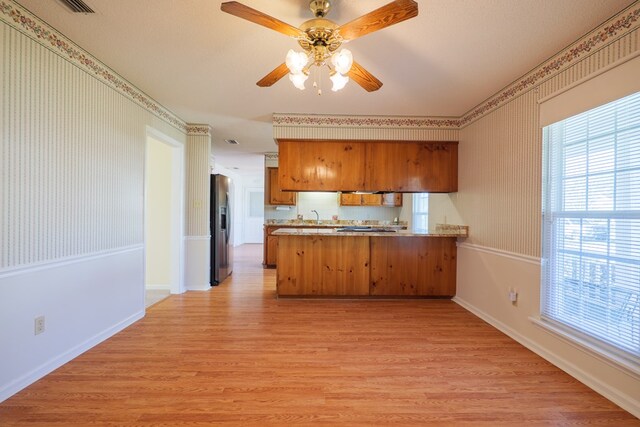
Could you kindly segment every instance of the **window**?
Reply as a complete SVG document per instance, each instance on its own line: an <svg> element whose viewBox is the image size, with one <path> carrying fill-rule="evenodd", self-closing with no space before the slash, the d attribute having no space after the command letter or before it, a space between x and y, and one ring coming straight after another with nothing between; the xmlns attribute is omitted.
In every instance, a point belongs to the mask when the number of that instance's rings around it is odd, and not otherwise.
<svg viewBox="0 0 640 427"><path fill-rule="evenodd" d="M547 126L543 130L545 157L545 182L543 186L543 260L541 317L595 347L638 364L640 352L640 92Z"/></svg>
<svg viewBox="0 0 640 427"><path fill-rule="evenodd" d="M428 193L414 193L413 196L413 219L412 217L413 230L417 232L428 232Z"/></svg>

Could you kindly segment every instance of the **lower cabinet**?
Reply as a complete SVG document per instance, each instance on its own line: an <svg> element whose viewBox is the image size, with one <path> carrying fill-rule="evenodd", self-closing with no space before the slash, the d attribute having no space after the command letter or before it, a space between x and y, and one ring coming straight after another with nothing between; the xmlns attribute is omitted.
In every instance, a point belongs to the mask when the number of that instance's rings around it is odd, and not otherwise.
<svg viewBox="0 0 640 427"><path fill-rule="evenodd" d="M361 238L317 236L280 236L278 250L285 260L278 265L277 274L277 282L278 296L320 296L324 295L343 296L358 296L369 295L369 244L367 238Z"/></svg>
<svg viewBox="0 0 640 427"><path fill-rule="evenodd" d="M398 237L387 238L383 237L371 237L371 279L370 294L380 296L419 296L450 297L455 295L456 289L456 239L437 237L430 238Z"/></svg>
<svg viewBox="0 0 640 427"><path fill-rule="evenodd" d="M456 294L456 237L407 236L399 237L303 235L279 235L278 250L280 261L277 271L277 295L282 296L351 296L390 297L434 297L449 298Z"/></svg>
<svg viewBox="0 0 640 427"><path fill-rule="evenodd" d="M271 234L280 227L276 226L265 226L264 229L263 261L263 266L266 268L275 268L277 264L277 253L278 237Z"/></svg>

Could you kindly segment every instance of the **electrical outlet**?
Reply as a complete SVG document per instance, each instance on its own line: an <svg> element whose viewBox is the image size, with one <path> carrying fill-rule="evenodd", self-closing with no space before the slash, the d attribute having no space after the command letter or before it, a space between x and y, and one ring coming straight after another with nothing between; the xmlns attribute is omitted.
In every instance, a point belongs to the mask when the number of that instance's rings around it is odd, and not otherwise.
<svg viewBox="0 0 640 427"><path fill-rule="evenodd" d="M34 335L42 334L45 330L45 317L43 316L39 316L34 319Z"/></svg>
<svg viewBox="0 0 640 427"><path fill-rule="evenodd" d="M509 299L512 303L516 303L517 302L518 294L516 290L510 290L509 293Z"/></svg>

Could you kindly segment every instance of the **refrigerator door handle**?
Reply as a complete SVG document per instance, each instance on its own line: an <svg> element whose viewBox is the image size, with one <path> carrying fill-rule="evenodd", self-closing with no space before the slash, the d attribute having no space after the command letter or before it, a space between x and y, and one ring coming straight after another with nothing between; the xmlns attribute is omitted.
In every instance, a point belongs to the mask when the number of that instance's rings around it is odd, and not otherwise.
<svg viewBox="0 0 640 427"><path fill-rule="evenodd" d="M225 239L226 243L229 243L231 231L231 208L230 201L229 192L226 192L226 201L227 209L226 222Z"/></svg>

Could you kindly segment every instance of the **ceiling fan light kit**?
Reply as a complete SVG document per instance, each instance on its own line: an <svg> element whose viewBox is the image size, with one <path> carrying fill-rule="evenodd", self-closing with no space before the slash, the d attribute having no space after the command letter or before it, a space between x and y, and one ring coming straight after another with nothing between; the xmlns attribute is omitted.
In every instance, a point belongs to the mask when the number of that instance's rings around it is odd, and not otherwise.
<svg viewBox="0 0 640 427"><path fill-rule="evenodd" d="M392 2L341 26L325 18L331 7L331 1L310 0L310 8L315 17L305 22L298 28L235 1L223 2L220 10L282 33L296 39L304 52L296 52L292 49L286 54L286 61L256 83L261 87L269 87L287 74L296 88L304 90L304 85L310 74L310 69L313 65L319 70L326 66L329 70L329 77L333 84L332 91L339 91L352 79L367 91L371 92L377 90L382 86L382 82L353 60L353 54L347 49L338 50L343 43L414 17L418 15L418 4L412 0L397 0ZM313 87L318 87L317 81ZM322 94L319 88L317 94Z"/></svg>

